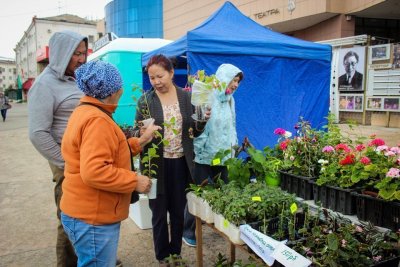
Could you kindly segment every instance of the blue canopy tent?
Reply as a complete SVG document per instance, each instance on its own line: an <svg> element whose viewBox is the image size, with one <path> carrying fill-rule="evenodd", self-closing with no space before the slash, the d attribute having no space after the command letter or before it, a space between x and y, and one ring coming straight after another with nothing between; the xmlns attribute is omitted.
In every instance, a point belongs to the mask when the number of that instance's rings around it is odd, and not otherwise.
<svg viewBox="0 0 400 267"><path fill-rule="evenodd" d="M244 78L235 94L237 121L237 127L239 142L245 137L249 137L251 143L258 148L275 145L278 137L272 133L278 127L293 132L295 123L302 117L310 122L313 127L318 128L325 125L329 107L329 89L331 62L331 46L305 41L278 33L263 27L244 15L230 2L226 2L222 7L196 28L187 32L185 36L165 46L142 55L142 65L146 64L153 55L162 54L169 56L186 56L191 75L203 69L209 74L214 74L221 63L230 63L240 68L244 74Z"/></svg>

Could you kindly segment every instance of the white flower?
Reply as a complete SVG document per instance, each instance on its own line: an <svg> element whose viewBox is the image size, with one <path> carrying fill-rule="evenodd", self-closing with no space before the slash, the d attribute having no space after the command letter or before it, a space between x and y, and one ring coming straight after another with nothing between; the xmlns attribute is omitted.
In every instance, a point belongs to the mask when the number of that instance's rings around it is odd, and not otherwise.
<svg viewBox="0 0 400 267"><path fill-rule="evenodd" d="M289 131L285 131L284 136L286 138L290 138L292 135L293 134Z"/></svg>
<svg viewBox="0 0 400 267"><path fill-rule="evenodd" d="M329 161L328 160L320 159L318 161L319 164L324 165L329 163Z"/></svg>
<svg viewBox="0 0 400 267"><path fill-rule="evenodd" d="M324 168L326 167L322 167L320 171L321 173L325 172L326 169Z"/></svg>

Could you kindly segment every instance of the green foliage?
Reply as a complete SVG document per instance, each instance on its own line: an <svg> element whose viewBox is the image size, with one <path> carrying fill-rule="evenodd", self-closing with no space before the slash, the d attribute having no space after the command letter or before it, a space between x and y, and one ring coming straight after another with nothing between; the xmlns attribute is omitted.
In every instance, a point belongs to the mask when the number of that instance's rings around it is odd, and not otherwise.
<svg viewBox="0 0 400 267"><path fill-rule="evenodd" d="M395 200L400 201L400 178L398 177L386 177L376 183L375 186L379 191L378 194L381 197L386 200Z"/></svg>
<svg viewBox="0 0 400 267"><path fill-rule="evenodd" d="M395 257L399 255L399 251L396 247L400 239L399 233L387 232L382 232L370 224L354 225L350 220L337 216L325 213L324 221L320 221L319 224L315 225L307 232L305 237L294 243L293 249L311 260L314 266L370 266L374 263Z"/></svg>

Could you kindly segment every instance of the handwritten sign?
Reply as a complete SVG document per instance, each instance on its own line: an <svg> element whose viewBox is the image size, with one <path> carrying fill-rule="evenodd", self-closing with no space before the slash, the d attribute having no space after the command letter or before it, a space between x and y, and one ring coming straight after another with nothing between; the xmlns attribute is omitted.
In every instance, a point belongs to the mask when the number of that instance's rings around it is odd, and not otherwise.
<svg viewBox="0 0 400 267"><path fill-rule="evenodd" d="M240 239L248 245L264 262L270 266L272 266L275 260L271 255L275 249L281 242L280 242L268 236L263 234L260 232L255 230L248 225L241 225L239 229L240 229ZM281 241L284 243L287 241Z"/></svg>
<svg viewBox="0 0 400 267"><path fill-rule="evenodd" d="M280 243L279 245L275 247L275 249L271 255L271 257L272 257L282 264L287 267L291 266L304 267L310 266L312 262L295 251L290 248L284 244Z"/></svg>

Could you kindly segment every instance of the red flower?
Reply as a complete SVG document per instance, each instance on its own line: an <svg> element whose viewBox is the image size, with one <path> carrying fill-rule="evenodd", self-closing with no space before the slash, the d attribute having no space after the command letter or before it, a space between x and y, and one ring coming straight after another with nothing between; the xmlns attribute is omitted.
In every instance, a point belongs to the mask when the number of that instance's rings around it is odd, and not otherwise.
<svg viewBox="0 0 400 267"><path fill-rule="evenodd" d="M341 151L341 150L347 153L351 151L351 149L345 144L339 143L341 144L336 145L335 148L337 151Z"/></svg>
<svg viewBox="0 0 400 267"><path fill-rule="evenodd" d="M290 141L291 140L286 140L280 143L280 149L282 150L286 150L288 145Z"/></svg>
<svg viewBox="0 0 400 267"><path fill-rule="evenodd" d="M367 165L371 163L371 160L367 157L365 156L361 158L360 161L362 164Z"/></svg>
<svg viewBox="0 0 400 267"><path fill-rule="evenodd" d="M356 146L355 149L360 152L365 149L365 146L362 144L360 144Z"/></svg>
<svg viewBox="0 0 400 267"><path fill-rule="evenodd" d="M374 146L376 147L380 146L385 145L385 141L383 139L377 138L372 140L371 140L368 145L369 146Z"/></svg>
<svg viewBox="0 0 400 267"><path fill-rule="evenodd" d="M356 157L352 154L348 154L344 159L339 162L342 165L349 165L354 163L354 158Z"/></svg>

